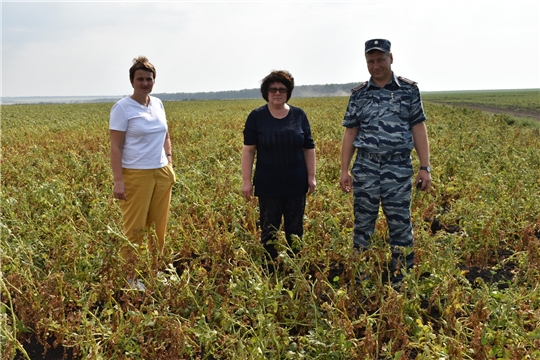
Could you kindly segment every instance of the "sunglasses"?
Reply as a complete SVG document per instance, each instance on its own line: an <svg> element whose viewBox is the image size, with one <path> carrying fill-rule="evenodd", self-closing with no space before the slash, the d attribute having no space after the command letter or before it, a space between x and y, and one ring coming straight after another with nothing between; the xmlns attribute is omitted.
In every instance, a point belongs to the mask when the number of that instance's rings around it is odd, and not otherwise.
<svg viewBox="0 0 540 360"><path fill-rule="evenodd" d="M286 94L288 93L288 89L286 88L270 88L268 89L269 93L275 93L280 92L278 93Z"/></svg>

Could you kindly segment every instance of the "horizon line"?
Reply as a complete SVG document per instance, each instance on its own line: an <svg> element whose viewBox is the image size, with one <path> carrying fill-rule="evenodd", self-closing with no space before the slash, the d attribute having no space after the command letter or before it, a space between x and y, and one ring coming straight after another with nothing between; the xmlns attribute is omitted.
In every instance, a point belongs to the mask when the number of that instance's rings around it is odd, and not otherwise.
<svg viewBox="0 0 540 360"><path fill-rule="evenodd" d="M126 94L117 94L115 95L33 95L11 96L0 96L0 99L30 98L79 98L86 97L97 98L101 97L108 98L127 96ZM482 91L511 91L534 90L540 90L540 86L539 88L508 88L486 89L467 89L469 90L462 89L440 90L420 90L421 93L448 92L459 92ZM182 91L178 92L160 92L152 93L154 97L158 95L191 94L220 93L221 92L237 92L259 90L259 88L245 88L247 89L233 90L201 91L193 92ZM357 84L354 82L350 83L336 84L324 84L302 85L295 86L295 88L315 86L340 85Z"/></svg>

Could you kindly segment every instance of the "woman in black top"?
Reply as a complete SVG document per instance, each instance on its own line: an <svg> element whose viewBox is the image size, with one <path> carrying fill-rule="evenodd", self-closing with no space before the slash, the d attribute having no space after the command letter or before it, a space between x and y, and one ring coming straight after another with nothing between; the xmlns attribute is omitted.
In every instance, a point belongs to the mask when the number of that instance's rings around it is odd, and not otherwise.
<svg viewBox="0 0 540 360"><path fill-rule="evenodd" d="M249 201L253 195L258 197L260 214L261 240L270 258L273 259L279 254L272 243L276 237L276 231L280 229L283 217L285 235L290 247L292 244L291 235L303 236L303 218L306 201L306 194L314 193L316 185L315 175L316 169L316 161L315 148L308 119L304 111L287 103L291 96L294 86L294 79L288 71L273 71L262 80L261 93L267 104L252 111L247 118L244 131L244 144L242 154L242 194ZM255 155L257 159L252 183L252 171Z"/></svg>

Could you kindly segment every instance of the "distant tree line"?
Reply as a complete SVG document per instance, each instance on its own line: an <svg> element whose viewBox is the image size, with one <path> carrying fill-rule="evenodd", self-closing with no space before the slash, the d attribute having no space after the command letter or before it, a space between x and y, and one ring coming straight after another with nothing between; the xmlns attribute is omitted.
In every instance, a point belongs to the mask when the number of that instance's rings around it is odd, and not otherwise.
<svg viewBox="0 0 540 360"><path fill-rule="evenodd" d="M157 93L153 95L165 101L177 100L218 100L241 99L254 99L261 98L260 89L256 88L248 89L232 91L201 92L191 93ZM349 83L345 84L306 85L296 86L293 91L293 97L318 97L341 96L349 96L351 93L351 89L358 85L360 83Z"/></svg>
<svg viewBox="0 0 540 360"><path fill-rule="evenodd" d="M197 100L219 100L242 99L261 99L260 88L231 91L202 92L190 93L159 93L151 94L163 100L174 101ZM117 96L96 97L86 96L60 96L50 97L46 96L28 97L0 97L2 105L15 104L38 104L61 103L86 103L115 102L128 95L119 95ZM352 89L360 83L348 83L346 84L306 85L296 86L293 91L293 96L297 98L306 97L318 97L349 96Z"/></svg>

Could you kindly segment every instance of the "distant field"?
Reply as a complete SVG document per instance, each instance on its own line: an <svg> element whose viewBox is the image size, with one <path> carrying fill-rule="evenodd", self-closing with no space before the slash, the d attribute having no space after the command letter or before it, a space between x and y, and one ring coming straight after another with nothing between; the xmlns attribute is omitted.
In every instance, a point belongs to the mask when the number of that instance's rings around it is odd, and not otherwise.
<svg viewBox="0 0 540 360"><path fill-rule="evenodd" d="M417 265L398 292L386 284L391 253L386 243L387 227L382 218L378 220L372 248L362 255L352 250L353 203L351 195L341 192L339 185L342 121L348 98L291 98L291 104L304 108L310 120L317 149L317 192L307 200L304 238L297 241L300 256L292 258L282 251L279 277L262 272L257 206L242 199L240 163L243 125L250 110L265 103L261 100L195 101L164 102L173 146L173 160L179 181L174 185L165 256L160 277L150 269L147 253L138 265L121 263L117 250L125 242L118 205L112 197L112 176L109 163L108 117L112 103L2 106L2 164L0 238L0 351L2 359L42 359L43 345L48 346L48 359L94 359L434 359L438 360L540 359L540 130L507 125L505 116L427 102L425 106L432 158L433 188L414 197L412 207ZM497 94L495 102L509 101L527 109L536 109L533 92L518 96ZM126 290L126 273L137 271L148 289L143 292ZM471 101L487 101L471 94ZM415 169L420 165L413 153Z"/></svg>
<svg viewBox="0 0 540 360"><path fill-rule="evenodd" d="M433 93L423 93L422 96L425 101L437 102L450 104L463 105L476 105L528 112L540 114L540 89L534 89L532 90L512 90L506 91L502 90L484 91L439 92Z"/></svg>

